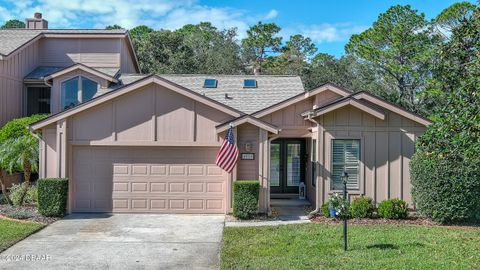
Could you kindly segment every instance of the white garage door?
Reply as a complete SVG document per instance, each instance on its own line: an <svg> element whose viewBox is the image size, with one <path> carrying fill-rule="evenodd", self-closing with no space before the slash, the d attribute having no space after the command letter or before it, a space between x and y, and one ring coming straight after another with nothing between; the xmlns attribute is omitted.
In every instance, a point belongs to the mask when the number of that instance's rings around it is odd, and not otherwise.
<svg viewBox="0 0 480 270"><path fill-rule="evenodd" d="M219 148L210 148L200 147L196 148L152 147L73 147L73 193L72 208L74 212L147 212L170 213L225 213L226 201L226 186L228 175L213 163Z"/></svg>

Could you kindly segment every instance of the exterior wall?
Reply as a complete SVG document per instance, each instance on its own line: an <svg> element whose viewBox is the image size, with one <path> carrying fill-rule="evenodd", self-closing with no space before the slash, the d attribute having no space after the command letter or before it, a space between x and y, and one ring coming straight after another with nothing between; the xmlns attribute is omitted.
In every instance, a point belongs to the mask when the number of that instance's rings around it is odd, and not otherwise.
<svg viewBox="0 0 480 270"><path fill-rule="evenodd" d="M361 146L360 151L361 166L360 171L360 190L348 190L351 196L365 195L374 199L377 203L387 198L400 198L412 205L409 169L409 162L413 154L416 139L424 132L426 128L410 120L391 112L387 112L385 121L378 119L351 106L347 106L317 118L323 130L319 137L323 141L319 145L319 151L323 156L324 166L320 166L318 183L320 192L320 203L325 202L331 192L330 188L331 154L331 139L360 139Z"/></svg>
<svg viewBox="0 0 480 270"><path fill-rule="evenodd" d="M252 153L256 156L254 160L242 160L239 158L237 165L237 179L242 180L254 180L258 179L259 165L259 128L250 124L245 124L238 127L237 132L238 143L240 155L243 153ZM251 144L251 150L247 152L246 144Z"/></svg>
<svg viewBox="0 0 480 270"><path fill-rule="evenodd" d="M53 79L51 90L51 110L52 114L62 111L61 104L61 84L65 81L77 76L82 76L91 79L99 84L99 89L96 95L97 96L107 92L107 87L109 86L109 82L102 78L93 75L87 72L80 70L76 70Z"/></svg>
<svg viewBox="0 0 480 270"><path fill-rule="evenodd" d="M135 61L135 57L131 52L128 47L128 45L126 41L126 39L123 39L121 43L122 44L121 49L121 73L136 73L140 72L136 70L134 62Z"/></svg>
<svg viewBox="0 0 480 270"><path fill-rule="evenodd" d="M337 99L342 97L342 96L338 94L331 91L324 91L315 96L313 104L314 106L314 108L316 108L331 102Z"/></svg>
<svg viewBox="0 0 480 270"><path fill-rule="evenodd" d="M305 181L306 187L306 194L307 198L310 202L312 205L316 205L316 184L315 187L312 183L312 151L317 151L317 149L312 149L312 139L307 139L306 148L308 157L306 167L306 177ZM317 133L312 133L312 138L315 138L316 134Z"/></svg>
<svg viewBox="0 0 480 270"><path fill-rule="evenodd" d="M155 84L151 84L147 86L80 113L69 119L69 139L73 144L86 145L131 145L186 146L219 146L220 142L215 130L215 126L231 118L225 114L182 95Z"/></svg>
<svg viewBox="0 0 480 270"><path fill-rule="evenodd" d="M59 67L68 66L78 62L92 67L121 67L120 55L122 48L122 40L118 38L44 38L39 40L39 64L43 66L54 66Z"/></svg>
<svg viewBox="0 0 480 270"><path fill-rule="evenodd" d="M42 130L42 139L40 142L40 154L39 177L44 178L59 177L58 170L57 142L57 137L56 128L54 124Z"/></svg>
<svg viewBox="0 0 480 270"><path fill-rule="evenodd" d="M10 57L6 60L0 60L0 127L13 118L21 117L23 114L23 103L24 89L23 78L38 65L38 52L39 52L37 43L33 43L33 44L24 48Z"/></svg>
<svg viewBox="0 0 480 270"><path fill-rule="evenodd" d="M313 126L311 122L305 121L301 115L304 112L312 109L314 99L310 98L297 103L291 105L281 110L276 111L272 113L261 118L261 120L276 126L281 130L279 134L280 137L310 137L310 133L307 129Z"/></svg>

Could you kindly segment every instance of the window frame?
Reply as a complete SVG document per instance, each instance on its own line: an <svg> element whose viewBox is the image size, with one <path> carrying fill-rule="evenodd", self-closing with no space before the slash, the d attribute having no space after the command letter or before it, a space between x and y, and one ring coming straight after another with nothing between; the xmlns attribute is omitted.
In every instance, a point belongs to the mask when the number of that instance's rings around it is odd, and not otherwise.
<svg viewBox="0 0 480 270"><path fill-rule="evenodd" d="M100 88L100 83L96 80L84 75L76 75L67 78L61 81L60 82L60 107L61 111L64 111L66 106L64 104L64 84L69 81L74 79L78 79L77 82L77 101L78 103L74 105L76 106L84 102L88 101L89 100L84 101L83 98L83 83L82 83L84 79L87 80L94 82L97 86L95 95L99 93L98 92Z"/></svg>
<svg viewBox="0 0 480 270"><path fill-rule="evenodd" d="M358 157L358 180L356 188L351 188L347 186L347 190L352 194L363 194L363 175L364 171L363 166L364 155L363 157L364 149L364 142L363 138L355 137L341 137L337 138L332 138L330 141L331 145L330 146L330 177L329 186L330 184L329 191L330 193L337 192L342 192L344 188L340 189L334 189L333 169L335 164L333 161L333 156L334 140L353 140L358 141L359 145L358 152L359 150Z"/></svg>

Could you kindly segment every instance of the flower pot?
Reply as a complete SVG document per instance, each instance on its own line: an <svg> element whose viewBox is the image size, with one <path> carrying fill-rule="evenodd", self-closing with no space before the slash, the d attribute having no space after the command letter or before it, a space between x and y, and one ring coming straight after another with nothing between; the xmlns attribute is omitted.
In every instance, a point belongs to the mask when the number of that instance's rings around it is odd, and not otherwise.
<svg viewBox="0 0 480 270"><path fill-rule="evenodd" d="M330 217L332 218L336 218L336 210L334 209L329 209L330 213Z"/></svg>

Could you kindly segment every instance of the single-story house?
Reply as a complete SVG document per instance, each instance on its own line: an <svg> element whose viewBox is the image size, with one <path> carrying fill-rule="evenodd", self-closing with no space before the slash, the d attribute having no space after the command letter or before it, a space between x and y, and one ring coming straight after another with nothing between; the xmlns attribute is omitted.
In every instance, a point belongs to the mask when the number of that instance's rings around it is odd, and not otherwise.
<svg viewBox="0 0 480 270"><path fill-rule="evenodd" d="M115 77L77 65L55 76L64 76L69 72L80 72L100 81L117 80L122 82L118 87L31 125L30 129L40 136L40 177L65 177L70 180L68 212L143 212L166 213L229 213L232 208L232 182L256 179L261 185L259 206L262 212L270 211L270 198L298 196L299 185L305 184L307 198L317 210L332 193L343 189L341 176L344 171L349 172L348 187L350 196L366 195L377 201L397 197L411 203L411 187L408 163L415 150L415 141L425 130L429 120L366 92L352 92L330 83L305 91L298 76L200 75L133 75L125 74ZM241 153L233 173L228 174L215 165L216 155L230 125L234 127L235 139Z"/></svg>

